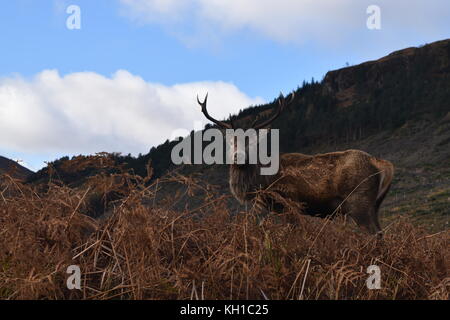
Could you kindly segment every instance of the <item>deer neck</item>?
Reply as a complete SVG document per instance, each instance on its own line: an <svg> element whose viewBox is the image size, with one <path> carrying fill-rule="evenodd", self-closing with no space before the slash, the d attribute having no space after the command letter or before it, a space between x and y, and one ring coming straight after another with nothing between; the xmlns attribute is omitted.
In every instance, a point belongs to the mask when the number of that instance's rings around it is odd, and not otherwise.
<svg viewBox="0 0 450 320"><path fill-rule="evenodd" d="M231 192L235 196L237 200L243 203L252 199L255 197L255 191L266 188L274 179L275 176L261 175L260 170L260 166L256 164L251 164L241 165L231 164L229 170L230 176L229 181Z"/></svg>

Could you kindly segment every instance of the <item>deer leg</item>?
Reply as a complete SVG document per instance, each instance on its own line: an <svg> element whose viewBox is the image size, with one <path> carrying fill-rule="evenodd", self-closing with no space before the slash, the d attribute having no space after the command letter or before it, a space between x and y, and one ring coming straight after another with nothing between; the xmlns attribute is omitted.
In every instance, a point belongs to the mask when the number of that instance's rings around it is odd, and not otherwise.
<svg viewBox="0 0 450 320"><path fill-rule="evenodd" d="M383 236L382 229L379 221L378 212L377 208L373 208L375 209L370 212L371 214L372 221L374 225L375 226L377 231L376 230L377 237L381 239Z"/></svg>

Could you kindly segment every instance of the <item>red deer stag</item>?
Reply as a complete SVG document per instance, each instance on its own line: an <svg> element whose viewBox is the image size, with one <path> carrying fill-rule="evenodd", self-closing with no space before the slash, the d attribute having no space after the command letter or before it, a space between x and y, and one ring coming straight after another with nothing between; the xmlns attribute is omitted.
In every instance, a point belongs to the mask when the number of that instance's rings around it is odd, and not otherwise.
<svg viewBox="0 0 450 320"><path fill-rule="evenodd" d="M303 203L305 207L305 214L323 217L336 213L340 209L341 213L350 215L357 225L372 234L382 235L378 215L380 206L390 188L395 168L391 162L373 157L367 153L359 150L348 150L344 151L313 155L307 155L299 153L286 153L280 155L280 169L276 175L260 175L259 164L237 164L235 155L229 169L229 183L232 194L242 203L253 199L258 190L275 187L274 190L289 190L284 192L279 192L281 196L297 203ZM253 122L252 128L258 130L269 126L282 112L291 101L287 103L283 96L280 97L277 109L269 119L258 124L258 118ZM211 117L207 110L207 95L204 101L197 100L205 117L220 127L227 129L234 129L233 123L222 122Z"/></svg>

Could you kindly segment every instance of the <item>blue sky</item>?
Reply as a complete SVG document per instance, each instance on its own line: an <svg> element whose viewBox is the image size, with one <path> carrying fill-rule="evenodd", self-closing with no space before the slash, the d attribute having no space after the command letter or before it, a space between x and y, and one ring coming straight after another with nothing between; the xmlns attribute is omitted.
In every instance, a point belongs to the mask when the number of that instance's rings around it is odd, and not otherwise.
<svg viewBox="0 0 450 320"><path fill-rule="evenodd" d="M23 160L32 170L42 167L43 163L64 155L110 151L144 153L170 136L173 131L180 128L193 129L195 121L204 121L195 104L195 94L209 91L211 112L220 118L250 105L272 100L280 91L288 93L306 80L321 79L327 71L381 57L395 50L448 38L450 29L450 3L443 0L411 1L319 0L240 0L71 0L14 0L0 4L0 155ZM65 12L69 5L78 5L81 10L81 30L69 30L65 24L70 15ZM369 30L366 25L368 6L374 4L381 9L381 30Z"/></svg>

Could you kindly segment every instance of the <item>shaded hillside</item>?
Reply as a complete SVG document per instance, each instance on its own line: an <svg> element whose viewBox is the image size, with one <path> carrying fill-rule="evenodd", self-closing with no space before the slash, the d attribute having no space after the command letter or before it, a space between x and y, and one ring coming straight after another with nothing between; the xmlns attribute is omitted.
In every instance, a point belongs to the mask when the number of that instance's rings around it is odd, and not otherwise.
<svg viewBox="0 0 450 320"><path fill-rule="evenodd" d="M405 214L420 224L426 225L429 230L438 231L449 228L450 202L450 113L445 117L439 121L415 120L407 121L404 125L396 129L386 129L365 138L339 142L335 144L330 144L325 141L301 149L302 153L315 154L350 149L358 149L366 151L375 156L389 160L395 165L395 173L392 187L381 208L381 218L383 226L389 225L398 214ZM177 169L178 173L194 177L199 181L207 182L215 186L220 193L229 195L228 178L228 165L186 165ZM204 192L199 190L196 197L186 193L183 199L172 206L182 211L187 203L189 208L200 207L203 202ZM170 187L159 190L158 199L163 203L169 203L174 194L183 194L186 185L173 183ZM229 205L237 210L245 210L230 196Z"/></svg>
<svg viewBox="0 0 450 320"><path fill-rule="evenodd" d="M423 120L433 122L442 120L450 110L450 40L444 40L418 48L410 48L395 52L378 60L334 71L330 71L321 82L303 82L302 86L296 89L296 99L291 106L271 127L278 128L283 124L281 132L281 152L293 152L307 149L318 144L333 146L351 141L361 140L385 130L392 130L403 127L408 121ZM175 142L168 141L151 149L149 153L136 158L129 156L116 156L116 161L142 176L146 175L146 166L151 159L155 177L159 177L171 167L170 153ZM237 124L244 127L249 126L253 119L260 114L267 117L274 106L275 98L273 103L248 108L233 116ZM31 182L48 178L49 174L48 167L29 178ZM77 175L64 178L64 172L60 172L64 181L71 183L78 179ZM69 158L63 158L52 164L55 169L62 169L61 164ZM213 114L214 106L210 106Z"/></svg>
<svg viewBox="0 0 450 320"><path fill-rule="evenodd" d="M7 174L14 178L24 180L32 174L33 174L33 172L14 161L1 156L0 157L0 175L3 174Z"/></svg>
<svg viewBox="0 0 450 320"><path fill-rule="evenodd" d="M280 152L320 153L351 148L356 148L392 161L396 167L394 184L386 203L387 213L396 213L414 209L418 215L431 212L438 214L437 225L447 221L450 205L450 40L444 40L417 48L400 50L378 60L329 72L321 82L305 82L297 89L293 104L272 124L272 128L280 128ZM160 177L169 170L176 169L181 173L195 176L216 186L222 193L228 193L227 180L227 167L218 165L210 166L196 165L176 168L171 165L170 155L174 142L167 141L161 145L151 149L148 154L136 158L129 156L113 155L114 164L143 177L147 175L147 164L151 161L155 178ZM48 181L50 176L60 179L63 183L75 186L88 177L99 173L94 169L75 170L68 158L62 158L29 178L29 182ZM256 116L269 117L275 105L276 99L270 104L247 108L231 118L240 126L248 127ZM178 204L194 206L201 203L203 198L189 196ZM162 191L159 198L170 197L179 189L175 187ZM230 200L230 204L237 206L236 201ZM214 114L214 106L210 106L210 112Z"/></svg>
<svg viewBox="0 0 450 320"><path fill-rule="evenodd" d="M393 162L396 168L393 185L382 209L383 225L389 224L396 213L402 213L413 216L416 221L427 224L433 230L447 229L450 212L450 41L446 40L419 48L411 48L396 52L379 60L335 71L329 72L321 83L305 83L296 92L296 102L271 127L280 129L281 152L299 152L313 154L349 149L360 149ZM207 166L190 165L179 169L181 173L191 175L215 185L223 193L228 194L228 167L223 165ZM249 108L236 117L245 128L258 112L270 109L272 105ZM199 197L186 196L180 205L188 202L193 207L200 206L202 197L199 193ZM169 199L175 190L182 190L184 186L174 186L165 193L163 189L159 197ZM230 200L230 205L238 207L237 201Z"/></svg>

